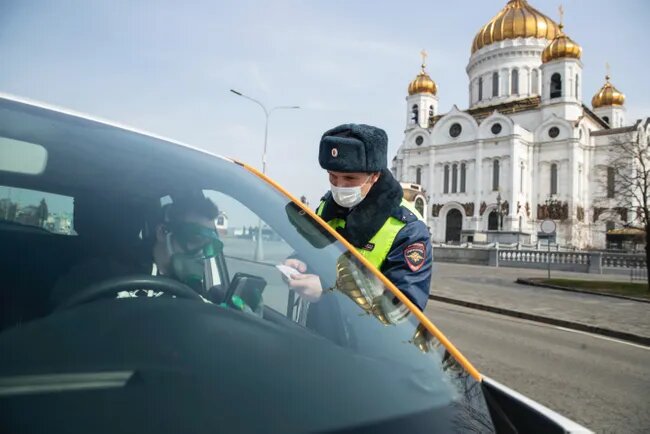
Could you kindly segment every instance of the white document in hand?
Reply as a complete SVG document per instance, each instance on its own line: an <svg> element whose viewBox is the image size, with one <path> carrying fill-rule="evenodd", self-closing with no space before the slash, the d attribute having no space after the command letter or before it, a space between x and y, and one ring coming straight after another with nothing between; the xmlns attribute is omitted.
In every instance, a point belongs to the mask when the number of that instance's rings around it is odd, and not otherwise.
<svg viewBox="0 0 650 434"><path fill-rule="evenodd" d="M299 271L292 267L291 267L284 265L280 264L275 267L288 279L292 279L294 275L301 274Z"/></svg>

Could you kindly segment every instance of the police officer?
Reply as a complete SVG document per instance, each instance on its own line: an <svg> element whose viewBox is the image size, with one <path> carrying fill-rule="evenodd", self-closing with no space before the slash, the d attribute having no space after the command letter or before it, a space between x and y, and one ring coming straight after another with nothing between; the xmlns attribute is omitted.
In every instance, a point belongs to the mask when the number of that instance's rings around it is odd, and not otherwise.
<svg viewBox="0 0 650 434"><path fill-rule="evenodd" d="M432 266L432 250L428 229L421 216L403 197L403 190L387 168L387 135L381 128L360 124L344 124L325 132L320 141L319 160L321 167L327 171L331 187L317 208L317 214L332 226L415 304L422 310L428 299ZM298 259L290 259L284 262L300 271L289 282L290 287L307 300L313 302L319 299L323 291L318 276L306 273L308 266Z"/></svg>

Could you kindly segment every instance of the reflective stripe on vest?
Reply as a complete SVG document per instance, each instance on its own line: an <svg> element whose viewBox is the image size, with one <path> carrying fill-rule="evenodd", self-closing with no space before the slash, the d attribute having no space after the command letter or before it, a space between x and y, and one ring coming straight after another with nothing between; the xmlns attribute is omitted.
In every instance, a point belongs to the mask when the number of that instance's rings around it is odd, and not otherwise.
<svg viewBox="0 0 650 434"><path fill-rule="evenodd" d="M380 269L388 255L395 239L400 230L406 225L406 223L394 217L390 216L376 234L372 238L364 248L360 248L355 246L357 251L378 269ZM336 218L327 222L333 229L344 228L346 223L344 219ZM422 221L423 219L418 211L406 200L402 199L401 206L406 208ZM321 216L325 205L322 200L315 214Z"/></svg>

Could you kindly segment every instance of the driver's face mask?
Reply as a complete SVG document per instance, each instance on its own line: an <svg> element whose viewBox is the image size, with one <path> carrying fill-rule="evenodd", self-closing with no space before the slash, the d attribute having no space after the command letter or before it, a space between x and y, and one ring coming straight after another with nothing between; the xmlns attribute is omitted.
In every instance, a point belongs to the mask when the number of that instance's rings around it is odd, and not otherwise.
<svg viewBox="0 0 650 434"><path fill-rule="evenodd" d="M174 277L197 291L204 290L203 286L206 261L214 257L222 251L223 245L219 239L216 230L192 223L174 223L168 225L170 230L166 238L167 249L171 259L171 271ZM181 248L180 252L176 251L173 240Z"/></svg>

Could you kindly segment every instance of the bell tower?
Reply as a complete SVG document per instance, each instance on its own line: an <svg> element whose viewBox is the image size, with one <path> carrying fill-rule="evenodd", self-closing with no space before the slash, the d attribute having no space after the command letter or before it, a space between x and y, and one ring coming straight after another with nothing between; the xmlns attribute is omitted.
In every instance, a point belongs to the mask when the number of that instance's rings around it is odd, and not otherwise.
<svg viewBox="0 0 650 434"><path fill-rule="evenodd" d="M406 98L406 131L418 127L423 128L428 128L430 119L437 114L438 108L437 85L426 72L426 60L427 54L424 49L420 53L422 57L421 70L414 80L409 83L408 90L408 95Z"/></svg>
<svg viewBox="0 0 650 434"><path fill-rule="evenodd" d="M581 88L582 78L582 64L580 60L582 52L582 48L564 33L563 17L564 13L562 6L559 7L560 15L559 32L555 37L546 47L542 53L542 83L541 100L547 115L552 113L561 118L569 120L577 120L582 114L582 92Z"/></svg>

